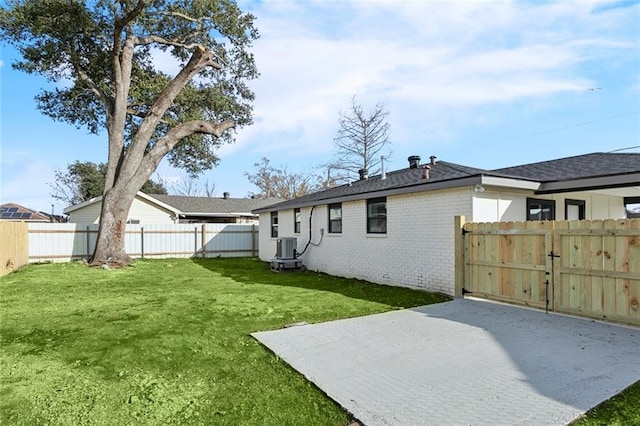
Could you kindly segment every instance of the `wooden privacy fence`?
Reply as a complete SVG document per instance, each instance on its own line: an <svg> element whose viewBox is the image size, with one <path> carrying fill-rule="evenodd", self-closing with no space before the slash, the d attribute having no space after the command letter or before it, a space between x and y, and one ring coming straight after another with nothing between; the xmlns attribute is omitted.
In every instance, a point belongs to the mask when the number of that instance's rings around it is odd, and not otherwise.
<svg viewBox="0 0 640 426"><path fill-rule="evenodd" d="M212 257L227 257L256 256L258 252L258 227L254 225L228 224L178 224L156 225L137 225L127 224L125 232L125 250L131 257L138 258ZM29 262L54 261L67 261L75 259L86 259L92 254L95 247L98 230L98 224L62 224L28 223L28 242L29 246L28 257Z"/></svg>
<svg viewBox="0 0 640 426"><path fill-rule="evenodd" d="M27 224L23 222L0 222L0 277L28 263L28 251L27 228Z"/></svg>
<svg viewBox="0 0 640 426"><path fill-rule="evenodd" d="M464 218L456 218L458 229L463 228L456 245L456 289L458 293L488 298L566 313L640 325L640 219L487 223L464 223Z"/></svg>

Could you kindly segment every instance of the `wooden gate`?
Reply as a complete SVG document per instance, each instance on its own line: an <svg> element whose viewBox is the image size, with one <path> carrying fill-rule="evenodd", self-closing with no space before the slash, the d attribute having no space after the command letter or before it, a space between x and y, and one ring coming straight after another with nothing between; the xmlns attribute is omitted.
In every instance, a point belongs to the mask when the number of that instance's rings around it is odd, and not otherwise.
<svg viewBox="0 0 640 426"><path fill-rule="evenodd" d="M636 324L640 324L640 219L622 220L556 222L554 232L554 250L561 256L554 261L553 279L554 283L554 307L556 311Z"/></svg>
<svg viewBox="0 0 640 426"><path fill-rule="evenodd" d="M553 266L551 258L547 256L552 246L551 226L549 222L528 222L520 223L469 223L465 225L464 232L466 269L464 290L477 296L542 308L546 308L553 289L550 279Z"/></svg>
<svg viewBox="0 0 640 426"><path fill-rule="evenodd" d="M518 222L496 223L466 223L462 228L462 265L458 265L456 273L464 276L457 281L463 286L461 293L561 312L640 325L640 219L629 220Z"/></svg>

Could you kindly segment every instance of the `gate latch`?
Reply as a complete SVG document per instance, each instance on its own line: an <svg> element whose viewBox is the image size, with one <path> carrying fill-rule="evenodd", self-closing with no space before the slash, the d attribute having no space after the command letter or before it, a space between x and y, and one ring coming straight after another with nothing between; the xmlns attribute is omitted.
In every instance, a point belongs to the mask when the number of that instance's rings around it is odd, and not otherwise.
<svg viewBox="0 0 640 426"><path fill-rule="evenodd" d="M556 258L560 258L561 256L557 254L555 254L552 250L548 256L549 257L553 258L552 259Z"/></svg>
<svg viewBox="0 0 640 426"><path fill-rule="evenodd" d="M548 278L545 283L545 297L546 301L545 308L545 313L548 314L549 310L549 301L550 303L549 296L549 286L550 284Z"/></svg>

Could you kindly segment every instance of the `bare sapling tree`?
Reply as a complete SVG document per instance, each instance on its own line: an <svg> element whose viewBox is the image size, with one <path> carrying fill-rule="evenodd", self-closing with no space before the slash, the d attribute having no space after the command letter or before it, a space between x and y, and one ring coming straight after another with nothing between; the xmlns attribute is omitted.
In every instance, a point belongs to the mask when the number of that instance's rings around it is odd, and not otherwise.
<svg viewBox="0 0 640 426"><path fill-rule="evenodd" d="M364 170L371 175L380 173L381 157L389 158L391 154L389 147L391 143L389 139L390 126L387 120L389 113L384 109L384 105L379 103L371 111L365 111L362 106L358 104L354 95L352 99L352 104L347 110L340 112L338 133L334 140L335 149L334 158L330 165L334 173L335 179L343 181L347 179L358 178L360 170Z"/></svg>
<svg viewBox="0 0 640 426"><path fill-rule="evenodd" d="M105 129L108 142L108 157L98 238L91 262L128 264L131 260L124 250L125 226L129 210L136 194L165 157L174 166L194 176L217 164L216 148L223 143L234 142L234 129L251 124L253 94L246 82L259 76L249 47L259 34L253 25L254 17L241 11L233 0L102 0L88 1L66 0L6 0L0 10L0 35L4 41L16 47L23 57L12 65L23 72L42 75L52 82L66 81L51 90L43 90L36 98L38 108L51 118L89 129L90 133L101 134ZM174 75L160 69L158 56L173 58L180 70Z"/></svg>
<svg viewBox="0 0 640 426"><path fill-rule="evenodd" d="M184 176L174 183L168 186L171 193L176 195L198 197L206 197L211 198L215 197L215 184L208 181L201 182L188 176Z"/></svg>

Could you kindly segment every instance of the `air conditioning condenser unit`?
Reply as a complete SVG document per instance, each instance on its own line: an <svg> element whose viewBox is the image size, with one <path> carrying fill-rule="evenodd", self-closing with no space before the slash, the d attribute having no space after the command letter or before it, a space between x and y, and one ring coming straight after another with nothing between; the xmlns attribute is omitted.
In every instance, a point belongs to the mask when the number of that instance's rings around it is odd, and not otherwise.
<svg viewBox="0 0 640 426"><path fill-rule="evenodd" d="M296 259L297 239L294 237L282 237L277 240L276 258L283 259Z"/></svg>

